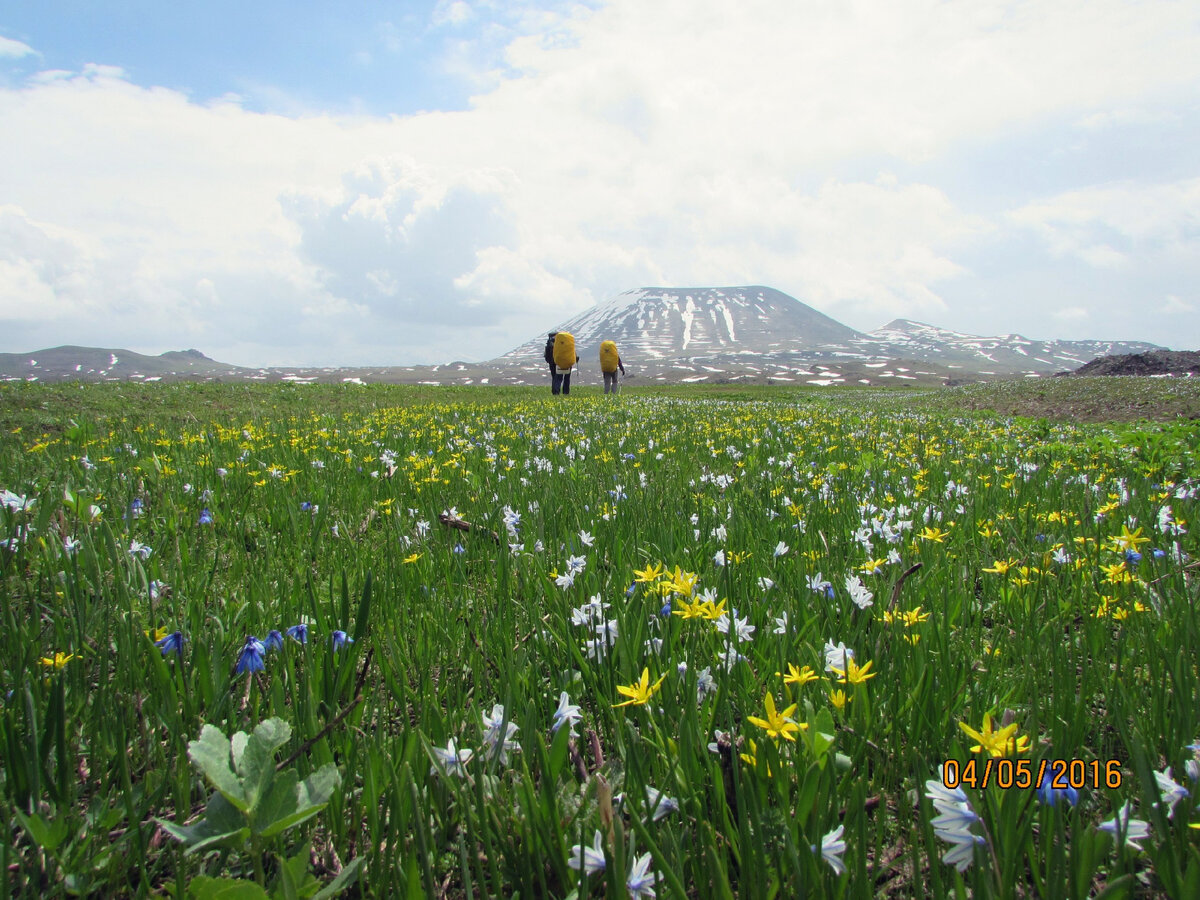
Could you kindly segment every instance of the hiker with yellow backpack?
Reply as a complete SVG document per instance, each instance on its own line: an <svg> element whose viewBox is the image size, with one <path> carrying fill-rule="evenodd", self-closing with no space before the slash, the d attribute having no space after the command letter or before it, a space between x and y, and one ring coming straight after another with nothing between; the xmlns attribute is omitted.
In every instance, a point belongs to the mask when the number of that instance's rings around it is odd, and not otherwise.
<svg viewBox="0 0 1200 900"><path fill-rule="evenodd" d="M604 394L617 394L618 390L617 372L624 376L625 372L615 341L607 340L600 343L600 361L604 382Z"/></svg>
<svg viewBox="0 0 1200 900"><path fill-rule="evenodd" d="M546 361L550 367L552 382L552 394L569 394L571 369L580 361L575 350L574 336L567 332L551 332L548 337L544 354Z"/></svg>

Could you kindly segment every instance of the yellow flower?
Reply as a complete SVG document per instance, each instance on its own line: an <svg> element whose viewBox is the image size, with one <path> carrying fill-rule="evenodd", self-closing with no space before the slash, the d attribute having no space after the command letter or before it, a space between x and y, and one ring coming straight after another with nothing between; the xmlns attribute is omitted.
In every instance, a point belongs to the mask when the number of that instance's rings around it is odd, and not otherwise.
<svg viewBox="0 0 1200 900"><path fill-rule="evenodd" d="M62 669L67 663L73 659L78 658L77 654L65 654L61 652L56 652L52 658L44 657L40 659L41 664L47 668Z"/></svg>
<svg viewBox="0 0 1200 900"><path fill-rule="evenodd" d="M1127 525L1122 525L1122 535L1112 537L1112 542L1115 549L1124 550L1129 549L1136 550L1139 545L1149 543L1151 539L1142 536L1143 527L1138 527L1135 531L1131 533Z"/></svg>
<svg viewBox="0 0 1200 900"><path fill-rule="evenodd" d="M844 690L838 689L829 691L829 697L832 705L839 711L844 711L846 704L852 700L852 697L848 696Z"/></svg>
<svg viewBox="0 0 1200 900"><path fill-rule="evenodd" d="M653 582L663 575L665 570L661 562L649 567L643 570L634 570L635 578L635 582L646 583Z"/></svg>
<svg viewBox="0 0 1200 900"><path fill-rule="evenodd" d="M798 686L802 686L813 681L819 680L819 677L810 666L805 665L802 669L798 669L795 665L788 663L788 674L782 676L785 684L794 684Z"/></svg>
<svg viewBox="0 0 1200 900"><path fill-rule="evenodd" d="M985 568L982 571L1001 575L1006 574L1011 567L1017 563L1017 559L1010 559L1008 560L998 560L994 561L993 566Z"/></svg>
<svg viewBox="0 0 1200 900"><path fill-rule="evenodd" d="M964 722L959 723L960 729L970 737L980 742L971 748L972 753L988 752L994 757L1025 752L1030 748L1029 737L1016 735L1017 725L1013 723L998 730L994 730L992 719L989 713L985 713L981 731L976 731Z"/></svg>
<svg viewBox="0 0 1200 900"><path fill-rule="evenodd" d="M882 559L869 559L860 567L859 571L868 574L874 574L882 570L888 560Z"/></svg>
<svg viewBox="0 0 1200 900"><path fill-rule="evenodd" d="M707 620L715 621L719 619L725 614L727 600L723 599L715 604L710 600L705 600L700 605L702 609L702 614Z"/></svg>
<svg viewBox="0 0 1200 900"><path fill-rule="evenodd" d="M649 682L648 667L643 669L640 680L630 685L617 685L617 692L631 699L621 703L614 704L614 708L631 705L645 705L657 690L666 676L662 675L652 686Z"/></svg>
<svg viewBox="0 0 1200 900"><path fill-rule="evenodd" d="M766 730L769 737L777 739L781 737L789 741L795 741L794 733L808 726L798 724L790 719L798 705L794 703L778 713L772 695L769 691L765 696L764 700L766 719L748 715L747 721Z"/></svg>
<svg viewBox="0 0 1200 900"><path fill-rule="evenodd" d="M877 673L869 672L872 662L870 661L860 667L854 659L847 654L846 659L846 669L832 668L831 671L838 676L836 680L840 683L861 684L874 677Z"/></svg>
<svg viewBox="0 0 1200 900"><path fill-rule="evenodd" d="M676 599L680 607L679 609L672 610L672 614L679 616L685 619L698 618L706 618L705 601L700 600L690 603L684 598L680 597Z"/></svg>
<svg viewBox="0 0 1200 900"><path fill-rule="evenodd" d="M676 566L673 573L669 577L670 586L672 591L687 596L691 596L695 591L695 586L699 576L695 573L685 572L681 570L679 566Z"/></svg>
<svg viewBox="0 0 1200 900"><path fill-rule="evenodd" d="M152 632L151 630L144 630L145 635L152 641L158 641L167 635L167 628L164 626L160 626Z"/></svg>
<svg viewBox="0 0 1200 900"><path fill-rule="evenodd" d="M927 526L924 530L916 535L920 539L939 543L943 543L949 533L938 528Z"/></svg>

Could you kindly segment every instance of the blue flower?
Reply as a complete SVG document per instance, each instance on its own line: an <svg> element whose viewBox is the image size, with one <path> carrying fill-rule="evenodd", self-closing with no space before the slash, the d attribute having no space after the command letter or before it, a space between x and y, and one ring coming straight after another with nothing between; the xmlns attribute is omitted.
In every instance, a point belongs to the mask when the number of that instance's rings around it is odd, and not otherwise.
<svg viewBox="0 0 1200 900"><path fill-rule="evenodd" d="M636 591L637 583L636 581L632 582L628 589L626 590L625 595L628 598L633 596Z"/></svg>
<svg viewBox="0 0 1200 900"><path fill-rule="evenodd" d="M156 641L155 645L161 648L162 654L165 658L169 653L174 652L178 655L182 655L183 644L186 640L181 631L175 631Z"/></svg>
<svg viewBox="0 0 1200 900"><path fill-rule="evenodd" d="M1133 568L1142 560L1142 554L1134 549L1127 549L1125 552L1125 559Z"/></svg>
<svg viewBox="0 0 1200 900"><path fill-rule="evenodd" d="M278 630L272 629L269 632L265 640L265 649L274 651L282 649L283 645L283 636Z"/></svg>
<svg viewBox="0 0 1200 900"><path fill-rule="evenodd" d="M1041 784L1037 790L1038 801L1045 805L1056 806L1060 800L1064 800L1072 807L1076 807L1078 800L1078 791L1069 785L1064 788L1056 788L1052 786L1056 772L1061 776L1065 776L1065 763L1057 762L1050 767L1045 773Z"/></svg>
<svg viewBox="0 0 1200 900"><path fill-rule="evenodd" d="M467 551L464 546L461 542L457 542L452 551L456 554L463 554Z"/></svg>
<svg viewBox="0 0 1200 900"><path fill-rule="evenodd" d="M208 525L213 523L213 518L208 508L202 508L199 518L198 524L203 525Z"/></svg>
<svg viewBox="0 0 1200 900"><path fill-rule="evenodd" d="M308 625L303 623L286 628L287 635L302 644L307 644L308 640Z"/></svg>
<svg viewBox="0 0 1200 900"><path fill-rule="evenodd" d="M300 505L301 511L306 511L306 512L311 510L312 506L311 502L307 501L303 501Z"/></svg>
<svg viewBox="0 0 1200 900"><path fill-rule="evenodd" d="M353 643L353 639L349 637L345 631L339 630L335 630L332 634L332 638L333 648L335 651L341 648L348 643Z"/></svg>
<svg viewBox="0 0 1200 900"><path fill-rule="evenodd" d="M671 615L672 611L672 605L669 601L661 607L659 612L660 616L666 617Z"/></svg>
<svg viewBox="0 0 1200 900"><path fill-rule="evenodd" d="M1164 550L1157 548L1153 548L1151 550L1153 558L1160 559L1166 556L1166 552Z"/></svg>
<svg viewBox="0 0 1200 900"><path fill-rule="evenodd" d="M264 658L265 646L254 636L248 636L240 653L235 670L235 675L239 675L245 672L253 672L262 671L265 666Z"/></svg>

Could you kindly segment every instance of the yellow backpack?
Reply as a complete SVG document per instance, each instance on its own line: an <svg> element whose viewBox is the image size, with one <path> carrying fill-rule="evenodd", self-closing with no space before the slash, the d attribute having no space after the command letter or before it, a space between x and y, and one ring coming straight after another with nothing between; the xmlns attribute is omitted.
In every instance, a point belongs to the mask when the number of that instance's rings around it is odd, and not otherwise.
<svg viewBox="0 0 1200 900"><path fill-rule="evenodd" d="M564 370L572 368L576 362L576 355L574 337L568 332L559 332L555 338L553 358L556 368Z"/></svg>
<svg viewBox="0 0 1200 900"><path fill-rule="evenodd" d="M614 341L607 340L600 343L600 361L602 372L611 374L617 371L619 366L619 356L617 347Z"/></svg>

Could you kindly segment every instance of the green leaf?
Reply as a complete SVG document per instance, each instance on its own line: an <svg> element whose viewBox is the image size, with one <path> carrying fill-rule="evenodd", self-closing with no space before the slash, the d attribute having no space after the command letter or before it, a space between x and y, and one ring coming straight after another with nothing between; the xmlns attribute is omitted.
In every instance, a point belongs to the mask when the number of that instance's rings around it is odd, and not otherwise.
<svg viewBox="0 0 1200 900"><path fill-rule="evenodd" d="M188 895L196 900L268 900L268 895L265 890L253 881L225 878L214 878L206 876L197 876L188 883Z"/></svg>
<svg viewBox="0 0 1200 900"><path fill-rule="evenodd" d="M363 857L357 857L344 867L335 879L315 895L314 900L327 900L340 894L350 887L358 878L359 870L363 862Z"/></svg>
<svg viewBox="0 0 1200 900"><path fill-rule="evenodd" d="M162 820L158 820L164 831L187 845L188 854L204 851L221 843L235 849L240 848L250 836L244 814L226 800L220 792L211 794L204 818L191 826L182 826Z"/></svg>
<svg viewBox="0 0 1200 900"><path fill-rule="evenodd" d="M199 739L189 743L188 755L192 762L199 768L214 787L232 804L244 812L250 809L242 783L230 766L231 760L231 743L219 729L205 723Z"/></svg>
<svg viewBox="0 0 1200 900"><path fill-rule="evenodd" d="M255 808L264 793L268 791L275 776L274 758L276 751L290 739L291 729L282 719L273 718L259 724L248 740L240 761L239 772L243 777L243 785L244 795L251 810Z"/></svg>
<svg viewBox="0 0 1200 900"><path fill-rule="evenodd" d="M18 810L14 810L20 822L36 845L41 849L52 854L58 848L68 835L69 830L66 820L61 818L49 822L39 814L27 815Z"/></svg>
<svg viewBox="0 0 1200 900"><path fill-rule="evenodd" d="M279 774L255 815L256 833L263 837L271 837L313 816L327 804L333 793L341 785L341 777L334 763L329 763L300 783L294 770L287 770Z"/></svg>

